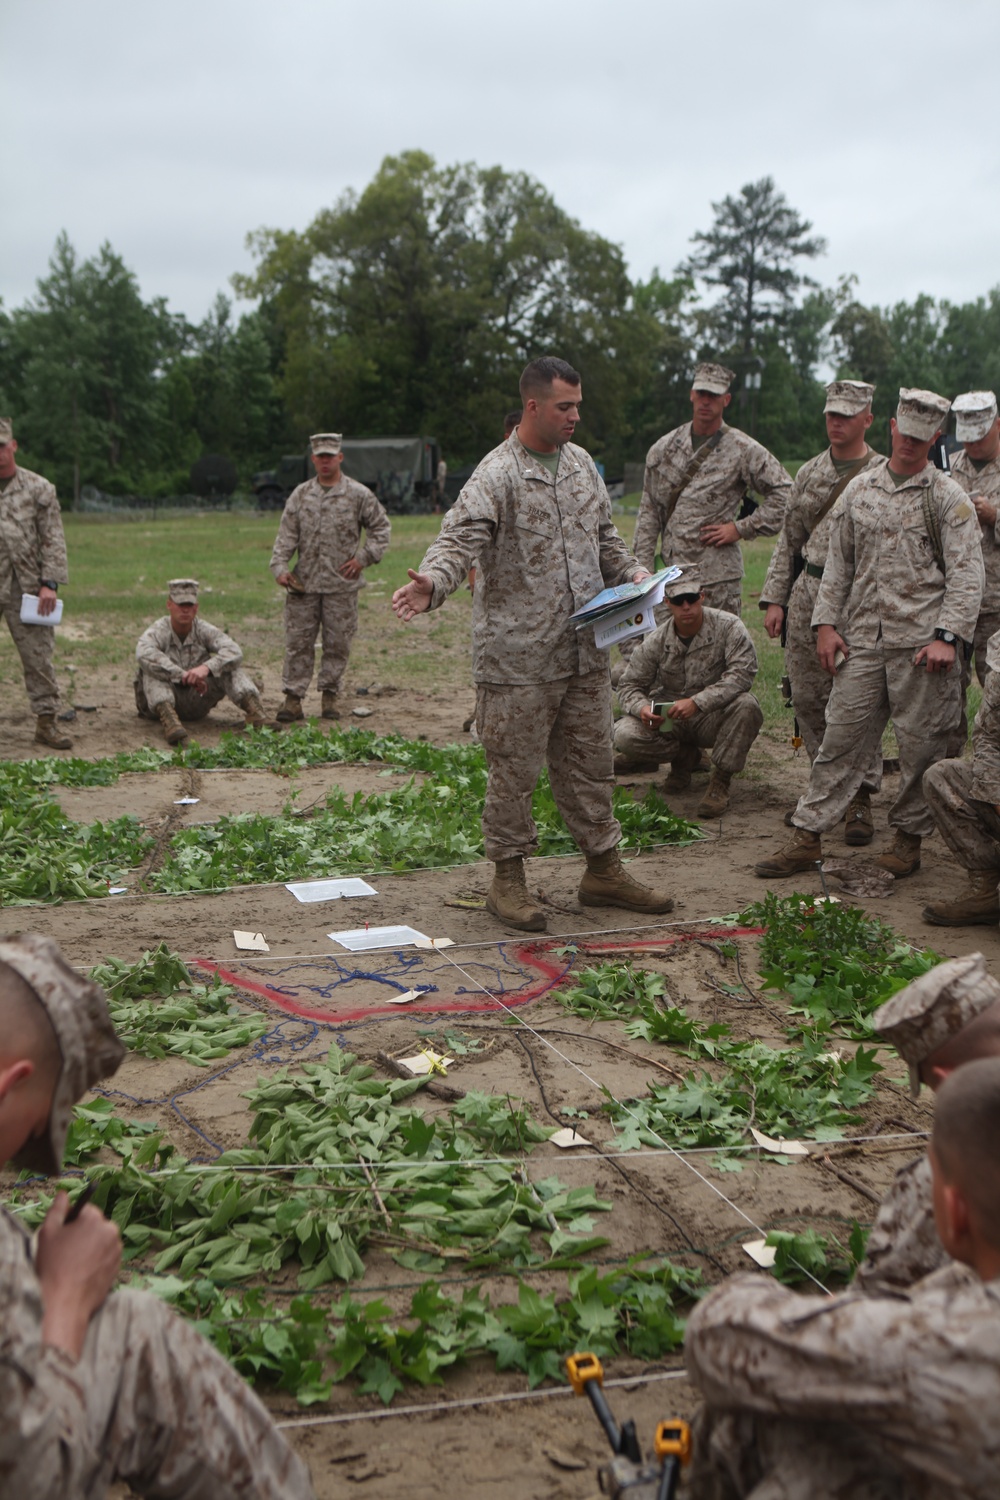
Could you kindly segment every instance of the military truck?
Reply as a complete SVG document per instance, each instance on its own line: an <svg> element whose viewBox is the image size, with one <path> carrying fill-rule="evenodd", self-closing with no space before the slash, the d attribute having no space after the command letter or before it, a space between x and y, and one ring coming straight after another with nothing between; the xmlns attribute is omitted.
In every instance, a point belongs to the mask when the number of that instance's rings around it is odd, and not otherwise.
<svg viewBox="0 0 1000 1500"><path fill-rule="evenodd" d="M440 447L434 437L376 437L365 439L343 439L344 473L369 487L389 512L398 514L432 510L434 502L434 490ZM258 472L252 476L251 484L260 510L281 510L293 489L315 473L308 452L283 457L275 470Z"/></svg>

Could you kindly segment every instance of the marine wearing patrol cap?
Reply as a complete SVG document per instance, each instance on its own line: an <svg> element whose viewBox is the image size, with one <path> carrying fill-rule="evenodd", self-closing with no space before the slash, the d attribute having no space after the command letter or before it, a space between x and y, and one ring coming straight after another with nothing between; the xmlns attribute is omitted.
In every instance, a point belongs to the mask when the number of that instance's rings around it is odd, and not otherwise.
<svg viewBox="0 0 1000 1500"><path fill-rule="evenodd" d="M872 384L853 380L845 379L831 382L826 387L826 402L824 408L824 414L830 413L849 417L857 415L870 407L876 387Z"/></svg>
<svg viewBox="0 0 1000 1500"><path fill-rule="evenodd" d="M26 1143L15 1159L17 1166L54 1175L59 1172L74 1104L97 1082L115 1073L126 1051L115 1032L102 989L73 970L51 939L31 933L0 939L0 965L8 965L27 984L47 1014L54 1031L63 1062L54 1092L46 1133ZM0 969L0 991L3 983Z"/></svg>
<svg viewBox="0 0 1000 1500"><path fill-rule="evenodd" d="M703 587L701 579L695 569L685 569L681 577L666 586L665 591L665 596L669 601L688 594L701 594Z"/></svg>
<svg viewBox="0 0 1000 1500"><path fill-rule="evenodd" d="M891 1044L909 1065L911 1095L916 1098L920 1091L919 1064L983 1012L1000 1000L1000 983L988 973L983 955L975 953L944 962L912 982L878 1009L872 1017L873 1027L880 1037Z"/></svg>
<svg viewBox="0 0 1000 1500"><path fill-rule="evenodd" d="M998 411L996 395L991 391L976 391L959 394L951 406L956 419L956 438L963 443L977 442L986 437L997 419Z"/></svg>
<svg viewBox="0 0 1000 1500"><path fill-rule="evenodd" d="M0 418L0 446L10 443L13 439L13 433L12 420L9 418Z"/></svg>
<svg viewBox="0 0 1000 1500"><path fill-rule="evenodd" d="M736 373L719 363L704 362L696 367L692 384L692 389L705 391L718 395L727 394L732 382L736 377Z"/></svg>
<svg viewBox="0 0 1000 1500"><path fill-rule="evenodd" d="M168 597L170 601L180 604L191 603L198 604L199 582L191 578L177 578L169 581L168 586Z"/></svg>
<svg viewBox="0 0 1000 1500"><path fill-rule="evenodd" d="M311 451L313 455L325 454L338 455L342 452L342 435L334 433L321 433L310 436Z"/></svg>
<svg viewBox="0 0 1000 1500"><path fill-rule="evenodd" d="M929 443L944 426L952 403L945 398L930 391L913 388L900 388L895 424L901 434Z"/></svg>

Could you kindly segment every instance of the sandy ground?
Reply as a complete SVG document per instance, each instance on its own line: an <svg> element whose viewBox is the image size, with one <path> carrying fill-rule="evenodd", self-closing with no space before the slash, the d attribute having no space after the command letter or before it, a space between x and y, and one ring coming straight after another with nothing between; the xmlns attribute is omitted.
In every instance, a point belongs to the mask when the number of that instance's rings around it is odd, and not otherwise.
<svg viewBox="0 0 1000 1500"><path fill-rule="evenodd" d="M533 861L528 876L549 910L549 938L536 942L501 930L485 910L448 904L483 896L490 872L484 864L393 877L371 872L377 896L302 906L280 885L185 897L134 895L1 914L2 928L32 927L55 935L75 964L89 965L111 953L131 959L162 940L205 969L219 967L241 983L240 1000L267 1012L275 1026L260 1048L216 1079L180 1063L128 1058L115 1081L123 1110L164 1123L181 1149L192 1156L245 1141L248 1118L241 1094L254 1080L287 1061L292 1040L315 1057L336 1041L375 1063L379 1050L401 1055L424 1044L419 1028L456 1026L490 1044L458 1060L450 1073L455 1086L519 1094L542 1122L564 1107L589 1110L585 1131L597 1149L583 1158L542 1145L529 1157L529 1173L592 1184L615 1205L609 1217L615 1257L650 1249L702 1268L709 1281L750 1264L740 1247L755 1225L842 1229L855 1218L867 1223L895 1168L916 1152L902 1136L928 1127L929 1107L909 1101L898 1066L890 1064L865 1115L865 1132L886 1138L785 1167L749 1158L741 1174L717 1173L706 1156L692 1166L665 1155L616 1164L597 1085L624 1097L642 1092L660 1065L687 1067L666 1048L628 1041L620 1027L588 1026L562 1011L553 992L571 970L637 945L637 961L664 974L671 997L702 1021L725 1020L739 1033L781 1040L780 1009L769 997L738 1000L721 987L738 979L707 921L736 911L765 892L751 865L783 839L781 815L805 784L808 766L785 745L765 738L735 788L730 811L690 848L649 853L633 869L676 895L676 910L663 925L578 906L579 858ZM335 1388L329 1407L302 1413L285 1397L270 1402L312 1464L317 1493L428 1497L440 1494L582 1500L597 1493L595 1471L607 1448L588 1404L564 1393L456 1409L457 1401L522 1394L525 1381L482 1362L448 1376L443 1388L407 1391L396 1404L428 1406L422 1413L384 1415L376 1397L359 1397L349 1384ZM154 835L245 808L278 813L291 799L302 808L336 784L351 793L384 789L380 767L332 766L285 778L266 773L165 771L123 778L115 787L61 792L66 814L82 823L134 810ZM929 928L919 919L923 903L962 880L939 840L926 844L923 868L882 899L865 902L910 941L948 955L979 949L1000 960L1000 933ZM400 690L345 699L345 717L354 706L373 709L364 726L442 741L460 738L473 695ZM95 678L79 688L76 702L95 706L70 725L79 754L95 756L159 740L157 728L136 718L129 687ZM659 1378L681 1370L679 1356L648 1367L626 1359L609 1362L608 1378L635 1376L633 1387L609 1392L618 1415L634 1417L647 1447L658 1420L693 1411L693 1394L684 1380ZM403 922L456 945L444 953L351 955L329 940L330 931ZM375 1252L359 1291L380 1290L397 1306L418 1281ZM0 727L0 757L30 756L31 719L15 706ZM269 955L238 955L231 934L237 926L265 932ZM208 744L241 716L223 705L197 733ZM385 1002L410 986L428 989L427 998L402 1013ZM876 803L879 848L896 781L890 777ZM755 990L756 941L739 939L743 972ZM704 781L696 777L691 793L674 799L674 810L692 816ZM555 952L571 934L583 950L576 956ZM533 1029L511 1030L504 1007L514 1011ZM564 1286L563 1276L533 1279L542 1291ZM490 1292L511 1296L511 1282L492 1278ZM820 891L811 876L781 887ZM173 805L182 794L200 798L194 807ZM828 852L846 853L838 835Z"/></svg>

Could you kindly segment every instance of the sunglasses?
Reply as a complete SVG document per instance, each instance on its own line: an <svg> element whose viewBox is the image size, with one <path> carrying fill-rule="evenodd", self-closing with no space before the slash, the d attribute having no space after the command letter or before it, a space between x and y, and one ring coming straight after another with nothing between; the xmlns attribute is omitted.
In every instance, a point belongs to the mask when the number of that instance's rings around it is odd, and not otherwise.
<svg viewBox="0 0 1000 1500"><path fill-rule="evenodd" d="M700 593L686 593L678 595L670 596L669 603L677 605L692 605L700 600L701 596Z"/></svg>

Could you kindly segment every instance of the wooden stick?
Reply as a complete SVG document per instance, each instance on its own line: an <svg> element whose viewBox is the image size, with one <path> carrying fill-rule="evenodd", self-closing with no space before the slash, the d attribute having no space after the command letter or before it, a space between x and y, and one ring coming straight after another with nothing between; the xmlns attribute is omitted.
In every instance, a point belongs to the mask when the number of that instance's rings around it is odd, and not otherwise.
<svg viewBox="0 0 1000 1500"><path fill-rule="evenodd" d="M811 1158L829 1170L855 1192L863 1196L877 1206L881 1207L882 1199L878 1194L850 1174L835 1166L828 1156L824 1154L823 1158L815 1157Z"/></svg>
<svg viewBox="0 0 1000 1500"><path fill-rule="evenodd" d="M457 1102L465 1097L465 1092L447 1084L428 1077L426 1082L420 1077L421 1085L426 1092L446 1102ZM411 1081L415 1076L396 1059L384 1051L380 1050L376 1054L377 1059L386 1068L397 1076Z"/></svg>
<svg viewBox="0 0 1000 1500"><path fill-rule="evenodd" d="M379 1208L388 1229L392 1229L392 1221L368 1167L364 1160L359 1155L358 1160L365 1178Z"/></svg>

